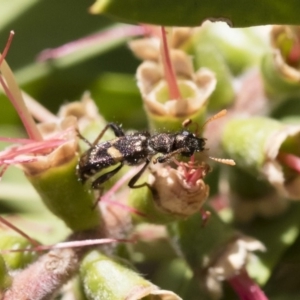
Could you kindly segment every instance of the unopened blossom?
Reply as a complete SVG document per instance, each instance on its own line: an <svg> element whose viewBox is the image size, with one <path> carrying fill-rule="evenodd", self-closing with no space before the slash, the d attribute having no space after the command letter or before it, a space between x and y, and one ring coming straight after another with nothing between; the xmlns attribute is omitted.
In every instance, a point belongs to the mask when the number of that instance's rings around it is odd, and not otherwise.
<svg viewBox="0 0 300 300"><path fill-rule="evenodd" d="M87 255L84 259L80 269L80 278L83 290L92 299L121 299L136 300L148 298L150 299L165 300L181 300L181 298L173 292L166 290L159 289L159 288L144 278L125 264L124 261L119 262L118 260L104 255L98 251L94 250Z"/></svg>
<svg viewBox="0 0 300 300"><path fill-rule="evenodd" d="M148 183L153 191L153 200L156 206L163 211L167 212L176 216L187 217L195 213L199 212L205 201L206 201L209 194L209 187L203 180L203 179L207 172L207 166L204 165L194 169L188 169L183 164L176 169L169 167L157 165L151 169L151 172L148 179Z"/></svg>
<svg viewBox="0 0 300 300"><path fill-rule="evenodd" d="M300 86L299 82L300 78L300 26L285 26L281 25L279 26L273 26L270 35L271 45L272 47L270 51L266 53L262 60L261 71L262 69L262 77L264 81L265 90L269 97L271 99L283 101L290 99L292 97L298 97L300 94Z"/></svg>
<svg viewBox="0 0 300 300"><path fill-rule="evenodd" d="M194 164L194 160L192 158L190 163L178 162L172 167L169 165L157 163L150 166L148 175L143 176L141 180L145 180L148 186L138 189L131 189L129 199L129 206L135 209L140 214L134 214L133 219L139 222L151 222L157 224L166 224L178 220L182 220L200 211L209 194L209 186L203 181L210 169L208 165L204 163L198 165Z"/></svg>
<svg viewBox="0 0 300 300"><path fill-rule="evenodd" d="M300 141L300 126L287 124L270 118L262 117L253 117L242 119L234 119L227 122L223 130L222 143L225 150L236 162L238 166L250 174L259 175L273 186L283 197L296 200L300 199L300 178L299 174L300 168L298 157L300 154L298 145Z"/></svg>

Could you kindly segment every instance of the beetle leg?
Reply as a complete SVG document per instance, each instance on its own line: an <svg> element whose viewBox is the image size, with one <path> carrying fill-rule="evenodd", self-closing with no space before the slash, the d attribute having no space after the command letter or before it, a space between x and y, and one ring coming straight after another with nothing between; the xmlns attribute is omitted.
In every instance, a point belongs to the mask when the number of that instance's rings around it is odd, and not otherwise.
<svg viewBox="0 0 300 300"><path fill-rule="evenodd" d="M93 143L92 146L95 146L103 136L105 133L109 128L112 129L116 137L120 137L125 135L123 131L120 126L119 126L114 123L108 123L105 127L100 133Z"/></svg>
<svg viewBox="0 0 300 300"><path fill-rule="evenodd" d="M118 167L104 174L103 174L96 179L92 182L92 187L93 189L97 189L101 188L101 184L102 184L108 180L114 175L123 167L123 163L121 163Z"/></svg>
<svg viewBox="0 0 300 300"><path fill-rule="evenodd" d="M92 210L94 210L97 206L99 202L100 201L104 191L103 187L99 187L98 191L97 189L95 193L96 197L96 200L92 206Z"/></svg>
<svg viewBox="0 0 300 300"><path fill-rule="evenodd" d="M145 182L141 184L135 185L136 183L139 179L147 167L151 160L149 159L147 159L145 164L144 165L138 173L132 177L128 184L129 187L133 189L136 188L140 188L144 186L148 186L148 184L149 183Z"/></svg>
<svg viewBox="0 0 300 300"><path fill-rule="evenodd" d="M174 151L164 155L160 156L155 159L154 163L158 162L161 163L167 162L170 158L176 155L181 153L182 152L188 151L189 150L185 148L181 148L179 149L178 149Z"/></svg>
<svg viewBox="0 0 300 300"><path fill-rule="evenodd" d="M82 136L78 129L76 129L77 136L91 147L93 146L93 144L89 142L86 138Z"/></svg>
<svg viewBox="0 0 300 300"><path fill-rule="evenodd" d="M103 136L105 133L109 128L112 129L116 137L120 137L125 135L123 131L119 126L114 123L108 123L105 127L100 133L94 141L93 143L89 142L86 138L82 136L78 129L76 129L77 135L77 136L91 147L95 146Z"/></svg>

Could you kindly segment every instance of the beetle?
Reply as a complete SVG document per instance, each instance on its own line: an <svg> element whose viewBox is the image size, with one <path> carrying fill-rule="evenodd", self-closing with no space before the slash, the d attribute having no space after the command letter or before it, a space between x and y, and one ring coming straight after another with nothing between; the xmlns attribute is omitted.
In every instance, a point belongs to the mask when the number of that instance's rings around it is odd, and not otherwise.
<svg viewBox="0 0 300 300"><path fill-rule="evenodd" d="M108 123L93 143L88 142L78 131L78 136L91 147L81 155L77 168L77 173L79 180L83 183L100 171L111 166L117 165L117 167L101 175L93 181L91 187L94 189L100 189L101 185L117 173L122 168L124 164L132 166L136 166L144 163L144 165L138 173L132 177L128 184L129 188L138 188L146 185L146 183L140 184L136 183L151 161L154 155L158 154L162 154L153 160L154 163L164 163L168 161L177 154L187 157L191 157L196 152L201 152L205 150L205 146L206 140L185 129L179 132L171 133L160 133L152 135L148 132L138 132L126 134L119 126L114 123ZM108 141L99 142L105 133L109 128L113 130L116 138Z"/></svg>
<svg viewBox="0 0 300 300"><path fill-rule="evenodd" d="M183 130L173 133L159 133L152 135L148 132L137 132L125 134L121 127L114 123L108 123L92 144L87 140L77 131L78 137L88 144L91 147L81 155L77 168L77 174L80 181L84 183L90 178L102 170L112 166L117 165L117 167L105 173L94 179L91 185L92 189L101 189L101 185L117 173L124 165L136 166L145 163L137 174L132 177L128 184L129 188L139 188L147 185L148 183L136 184L139 179L153 158L157 154L162 154L153 159L153 163L164 163L170 160L175 156L179 154L185 157L189 157L193 156L195 152L203 152L205 150L206 138L198 137L198 133L193 133L185 128L191 124L191 119L183 122ZM117 138L107 141L99 142L105 133L110 128L114 133ZM226 114L226 110L223 110L206 121L204 125L211 121L223 116ZM212 159L224 163L233 165L235 163L231 160L209 157Z"/></svg>

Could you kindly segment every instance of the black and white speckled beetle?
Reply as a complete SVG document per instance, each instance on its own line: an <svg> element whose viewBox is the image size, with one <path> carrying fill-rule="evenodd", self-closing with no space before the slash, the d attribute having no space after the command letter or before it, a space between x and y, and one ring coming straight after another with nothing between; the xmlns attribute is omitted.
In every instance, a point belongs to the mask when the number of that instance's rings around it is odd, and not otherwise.
<svg viewBox="0 0 300 300"><path fill-rule="evenodd" d="M135 166L145 163L141 169L129 182L128 186L131 188L138 188L146 185L146 183L136 185L136 183L149 164L153 156L159 153L162 154L153 160L154 163L162 163L166 162L174 156L178 154L186 157L190 157L196 152L201 152L205 150L205 139L197 136L186 129L176 133L159 133L151 136L148 132L140 132L125 134L119 126L113 123L108 123L93 143L88 142L78 131L78 136L91 146L86 152L85 151L82 155L77 166L77 174L81 182L85 183L87 179L104 169L111 166L118 165L115 169L101 175L92 182L92 189L100 189L101 185L109 179L121 169L124 164ZM99 142L108 128L112 129L116 137L115 139L107 141Z"/></svg>
<svg viewBox="0 0 300 300"><path fill-rule="evenodd" d="M198 133L193 133L186 129L179 132L171 133L160 133L152 135L147 132L140 132L125 134L121 128L114 123L108 123L93 143L88 142L78 131L78 136L87 143L90 147L87 151L83 153L77 166L77 174L81 182L84 183L91 177L103 169L119 164L116 168L103 174L94 180L91 185L93 189L101 189L101 185L118 172L124 164L132 166L136 166L144 163L144 165L138 173L129 181L128 186L131 188L139 188L148 184L147 183L137 184L136 183L147 167L154 155L159 154L163 154L152 161L155 163L162 163L166 162L176 155L179 154L186 157L190 157L196 152L201 152L205 150L206 138L198 137ZM112 129L116 137L115 139L103 142L99 142L108 128ZM208 157L223 164L235 165L234 161L230 159L223 159ZM227 110L222 111L208 119L204 125L225 115ZM186 127L192 123L189 119L183 122L183 127Z"/></svg>

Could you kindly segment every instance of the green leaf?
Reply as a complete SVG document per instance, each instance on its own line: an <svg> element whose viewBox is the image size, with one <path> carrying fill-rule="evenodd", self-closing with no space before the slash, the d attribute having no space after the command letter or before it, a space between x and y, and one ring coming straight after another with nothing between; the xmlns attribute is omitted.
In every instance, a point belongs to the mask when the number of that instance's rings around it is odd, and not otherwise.
<svg viewBox="0 0 300 300"><path fill-rule="evenodd" d="M243 27L270 24L299 24L299 16L297 7L299 7L299 0L293 0L286 1L276 0L230 0L232 1L217 0L213 1L209 0L190 0L186 1L178 0L105 0L98 0L91 8L91 13L104 13L124 21L157 24L169 26L198 26L207 19L217 19L226 20L234 27Z"/></svg>

